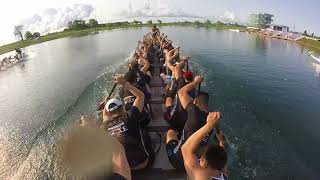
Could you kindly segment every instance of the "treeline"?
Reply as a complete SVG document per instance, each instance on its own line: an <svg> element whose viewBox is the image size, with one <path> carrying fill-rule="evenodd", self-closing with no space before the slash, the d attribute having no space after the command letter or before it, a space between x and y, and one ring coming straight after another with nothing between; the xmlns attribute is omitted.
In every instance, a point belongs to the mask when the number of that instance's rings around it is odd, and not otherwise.
<svg viewBox="0 0 320 180"><path fill-rule="evenodd" d="M39 38L42 35L38 32L33 32L33 33L29 31L25 31L27 32L23 33L24 26L22 25L17 25L15 26L14 27L14 32L13 32L15 36L18 36L23 42L24 38L26 40L30 40Z"/></svg>
<svg viewBox="0 0 320 180"><path fill-rule="evenodd" d="M85 20L76 20L68 22L67 29L66 27L65 31L72 30L80 30L90 28L98 27L98 21L94 19L90 19L87 23Z"/></svg>
<svg viewBox="0 0 320 180"><path fill-rule="evenodd" d="M213 23L209 20L203 21L205 22L197 21L193 21L173 22L168 22L164 23L160 20L156 20L156 21L149 20L144 23L141 21L135 20L131 22L128 21L118 22L107 23L99 24L97 20L93 19L91 19L87 22L84 20L78 20L70 21L65 31L80 30L82 30L90 28L106 28L125 27L150 26L154 25L173 26L177 25L181 26L185 26L206 27L213 27L220 28L229 27L231 26L236 28L240 28L245 27L236 23L234 24L230 23L226 24L219 21L215 23Z"/></svg>
<svg viewBox="0 0 320 180"><path fill-rule="evenodd" d="M38 32L33 32L33 33L29 31L26 31L25 34L25 39L28 40L36 39L40 37L42 35Z"/></svg>
<svg viewBox="0 0 320 180"><path fill-rule="evenodd" d="M118 27L123 27L136 26L143 25L142 21L139 21L135 20L132 22L125 21L121 22L116 22L100 24L98 22L96 19L91 19L87 22L84 20L76 20L68 22L68 26L66 27L64 31L82 30L92 28L100 28L111 27L109 28Z"/></svg>
<svg viewBox="0 0 320 180"><path fill-rule="evenodd" d="M315 34L313 33L309 34L306 30L301 34L303 35L311 38L320 39L320 37L319 36L315 36Z"/></svg>

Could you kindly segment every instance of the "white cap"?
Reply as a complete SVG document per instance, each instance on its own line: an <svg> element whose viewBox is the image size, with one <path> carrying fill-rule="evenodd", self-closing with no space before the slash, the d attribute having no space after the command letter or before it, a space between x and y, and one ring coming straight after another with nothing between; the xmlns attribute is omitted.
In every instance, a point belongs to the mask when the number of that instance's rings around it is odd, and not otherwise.
<svg viewBox="0 0 320 180"><path fill-rule="evenodd" d="M111 99L106 103L105 108L107 111L107 112L111 112L119 108L122 104L122 102L120 100L116 99Z"/></svg>

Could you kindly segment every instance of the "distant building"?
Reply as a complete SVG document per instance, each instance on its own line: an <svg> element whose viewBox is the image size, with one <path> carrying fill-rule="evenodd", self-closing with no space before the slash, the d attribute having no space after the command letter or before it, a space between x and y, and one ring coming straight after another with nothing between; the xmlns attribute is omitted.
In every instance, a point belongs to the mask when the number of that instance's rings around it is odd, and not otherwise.
<svg viewBox="0 0 320 180"><path fill-rule="evenodd" d="M274 31L286 32L290 32L289 29L289 27L288 26L278 25L270 25L269 29L273 30Z"/></svg>
<svg viewBox="0 0 320 180"><path fill-rule="evenodd" d="M274 15L265 13L254 13L249 16L249 21L248 26L251 27L262 29L265 29L269 27L273 21L273 19Z"/></svg>
<svg viewBox="0 0 320 180"><path fill-rule="evenodd" d="M289 28L288 26L280 25L270 25L270 27L262 30L261 31L262 34L265 35L275 38L283 39L287 40L291 40L296 41L304 37L299 33L294 32L290 32Z"/></svg>

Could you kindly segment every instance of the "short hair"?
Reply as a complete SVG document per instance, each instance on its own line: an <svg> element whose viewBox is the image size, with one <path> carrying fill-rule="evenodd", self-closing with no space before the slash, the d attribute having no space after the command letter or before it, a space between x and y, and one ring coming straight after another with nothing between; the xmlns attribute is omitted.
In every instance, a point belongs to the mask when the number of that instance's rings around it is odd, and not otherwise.
<svg viewBox="0 0 320 180"><path fill-rule="evenodd" d="M209 166L214 169L221 171L225 166L227 162L227 154L225 150L221 146L217 145L209 145L204 155L206 160L207 160L208 166Z"/></svg>
<svg viewBox="0 0 320 180"><path fill-rule="evenodd" d="M197 96L196 97L196 98L199 102L203 104L208 105L209 101L209 94L205 92L201 91L199 91Z"/></svg>
<svg viewBox="0 0 320 180"><path fill-rule="evenodd" d="M137 73L134 71L131 70L127 72L124 77L127 82L132 83L136 82L137 77Z"/></svg>
<svg viewBox="0 0 320 180"><path fill-rule="evenodd" d="M157 29L158 28L154 25L152 28L152 30L154 33Z"/></svg>

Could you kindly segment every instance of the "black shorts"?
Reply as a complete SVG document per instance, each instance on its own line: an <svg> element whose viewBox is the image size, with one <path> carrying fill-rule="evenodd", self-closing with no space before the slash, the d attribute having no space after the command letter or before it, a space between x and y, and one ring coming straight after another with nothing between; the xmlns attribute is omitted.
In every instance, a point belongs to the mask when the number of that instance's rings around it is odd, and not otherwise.
<svg viewBox="0 0 320 180"><path fill-rule="evenodd" d="M172 118L171 112L173 108L173 106L168 106L170 107L167 107L165 112L164 114L164 118L169 124L170 122L170 121Z"/></svg>
<svg viewBox="0 0 320 180"><path fill-rule="evenodd" d="M173 167L174 167L178 170L185 171L183 159L181 151L181 144L179 144L179 141L175 140L170 140L166 145L166 147L168 158Z"/></svg>
<svg viewBox="0 0 320 180"><path fill-rule="evenodd" d="M181 133L183 129L187 118L185 112L182 111L182 112L176 110L173 114L171 114L172 112L173 106L171 106L166 108L166 112L164 114L164 118L170 126L170 129L172 129Z"/></svg>

